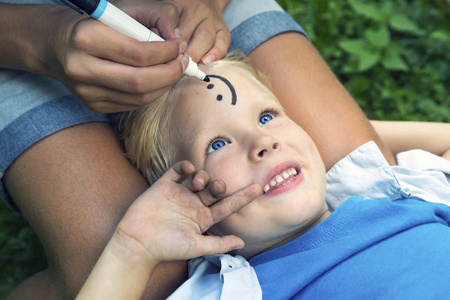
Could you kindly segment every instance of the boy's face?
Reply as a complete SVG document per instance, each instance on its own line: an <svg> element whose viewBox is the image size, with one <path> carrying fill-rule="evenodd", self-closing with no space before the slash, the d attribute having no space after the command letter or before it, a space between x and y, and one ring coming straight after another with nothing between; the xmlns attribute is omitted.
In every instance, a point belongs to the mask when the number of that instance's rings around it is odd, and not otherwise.
<svg viewBox="0 0 450 300"><path fill-rule="evenodd" d="M325 168L317 149L310 137L284 113L283 109L276 99L247 75L229 66L206 70L209 75L220 74L220 77L210 76L211 81L207 83L194 79L184 79L190 81L177 102L174 114L175 130L178 134L174 146L179 149L177 159L188 159L199 169L203 169L208 172L212 180L219 179L226 183L228 195L253 183L259 183L266 192L238 212L211 228L208 232L218 235L234 234L242 238L246 244L239 254L250 257L279 244L286 242L305 232L326 217L328 212L325 202Z"/></svg>

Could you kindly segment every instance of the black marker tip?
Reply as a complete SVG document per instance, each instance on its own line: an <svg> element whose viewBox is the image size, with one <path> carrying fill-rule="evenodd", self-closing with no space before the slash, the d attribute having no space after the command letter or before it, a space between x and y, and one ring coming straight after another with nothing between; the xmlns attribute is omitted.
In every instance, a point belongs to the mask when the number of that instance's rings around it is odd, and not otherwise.
<svg viewBox="0 0 450 300"><path fill-rule="evenodd" d="M210 78L208 76L204 76L206 77L202 80L205 82L210 82Z"/></svg>

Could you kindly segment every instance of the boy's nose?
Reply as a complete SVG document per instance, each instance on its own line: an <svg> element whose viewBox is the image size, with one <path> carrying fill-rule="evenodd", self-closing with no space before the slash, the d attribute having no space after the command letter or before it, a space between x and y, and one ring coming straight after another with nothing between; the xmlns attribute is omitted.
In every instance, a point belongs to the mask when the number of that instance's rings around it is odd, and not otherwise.
<svg viewBox="0 0 450 300"><path fill-rule="evenodd" d="M278 140L271 136L267 135L263 135L255 138L254 144L253 147L250 152L250 159L256 161L260 161L262 160L272 153L280 150L281 146L280 142Z"/></svg>

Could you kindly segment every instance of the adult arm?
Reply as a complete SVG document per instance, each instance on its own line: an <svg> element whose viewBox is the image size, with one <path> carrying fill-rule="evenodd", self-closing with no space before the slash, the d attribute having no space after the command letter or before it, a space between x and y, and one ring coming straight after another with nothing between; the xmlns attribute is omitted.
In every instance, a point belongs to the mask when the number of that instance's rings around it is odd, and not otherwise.
<svg viewBox="0 0 450 300"><path fill-rule="evenodd" d="M87 123L62 130L38 142L17 158L5 174L4 182L16 203L39 238L47 256L48 268L27 280L14 290L8 299L74 299L85 281L121 219L132 202L149 187L142 176L123 154L121 147L110 125L105 123ZM144 299L164 299L184 281L187 277L186 261L159 264L150 278L151 289L146 290Z"/></svg>
<svg viewBox="0 0 450 300"><path fill-rule="evenodd" d="M371 121L371 123L381 138L384 142L394 154L413 149L422 149L450 160L450 124L446 123L428 122L413 122L391 121Z"/></svg>

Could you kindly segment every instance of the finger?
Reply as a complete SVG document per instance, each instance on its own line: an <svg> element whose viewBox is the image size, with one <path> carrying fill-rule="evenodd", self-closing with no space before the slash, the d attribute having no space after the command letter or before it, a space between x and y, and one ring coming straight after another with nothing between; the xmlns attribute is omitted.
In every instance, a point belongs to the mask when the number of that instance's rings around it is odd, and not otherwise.
<svg viewBox="0 0 450 300"><path fill-rule="evenodd" d="M223 199L210 207L211 211L212 219L213 223L211 226L223 220L234 213L238 211L243 207L261 195L262 189L259 184L254 183L242 189Z"/></svg>
<svg viewBox="0 0 450 300"><path fill-rule="evenodd" d="M206 19L199 24L195 30L189 42L185 53L189 55L195 62L199 62L202 57L214 46L216 34L216 30L212 23L211 19Z"/></svg>
<svg viewBox="0 0 450 300"><path fill-rule="evenodd" d="M73 65L75 62L68 66L66 71L68 76L77 80L91 85L95 85L123 92L135 94L144 94L161 88L165 88L171 86L180 80L183 75L183 69L181 64L182 54L177 59L168 63L142 68L137 68L111 62L106 60L96 59L92 59L85 61L84 65Z"/></svg>
<svg viewBox="0 0 450 300"><path fill-rule="evenodd" d="M210 206L217 202L225 193L226 191L226 186L224 182L220 180L215 180L208 185L206 189L200 190L197 194L197 195L205 206Z"/></svg>
<svg viewBox="0 0 450 300"><path fill-rule="evenodd" d="M193 174L195 172L195 168L191 162L185 160L176 163L160 178L162 178L175 182L177 182L182 176L187 175Z"/></svg>
<svg viewBox="0 0 450 300"><path fill-rule="evenodd" d="M171 40L163 42L141 42L122 34L100 22L92 22L92 20L81 22L74 30L73 36L74 47L80 50L84 51L93 56L103 58L112 61L132 66L148 66L166 63L175 59L180 52L181 39Z"/></svg>
<svg viewBox="0 0 450 300"><path fill-rule="evenodd" d="M196 250L197 256L206 255L212 255L225 253L229 252L233 250L244 248L244 244L243 240L236 236L221 236L223 237L215 236L198 236L197 241L198 249Z"/></svg>
<svg viewBox="0 0 450 300"><path fill-rule="evenodd" d="M221 197L225 194L226 190L226 183L221 180L214 180L209 186L209 190L212 196L216 198L220 198Z"/></svg>
<svg viewBox="0 0 450 300"><path fill-rule="evenodd" d="M226 54L230 44L231 40L231 36L229 31L227 27L217 32L215 42L213 48L206 54L202 57L201 61L204 65L208 65L216 60L223 58Z"/></svg>
<svg viewBox="0 0 450 300"><path fill-rule="evenodd" d="M207 185L209 180L209 176L207 172L203 170L200 170L192 176L189 177L184 179L181 184L183 185L191 191L195 193L196 192L203 190Z"/></svg>

